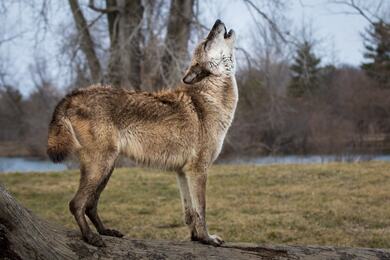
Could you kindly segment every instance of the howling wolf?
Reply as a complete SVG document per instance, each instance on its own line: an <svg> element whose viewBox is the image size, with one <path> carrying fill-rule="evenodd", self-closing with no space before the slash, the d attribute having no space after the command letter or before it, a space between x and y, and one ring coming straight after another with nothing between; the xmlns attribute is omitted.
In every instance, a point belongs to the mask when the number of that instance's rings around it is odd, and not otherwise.
<svg viewBox="0 0 390 260"><path fill-rule="evenodd" d="M206 189L207 171L219 154L227 131L231 124L235 112L238 96L235 74L235 61L234 52L235 34L233 30L227 31L223 22L217 20L208 35L195 49L191 63L183 78L183 82L173 89L156 92L136 92L108 86L92 86L74 91L61 100L55 109L49 128L47 153L53 162L60 162L72 153L79 160L81 173L79 189L69 204L70 210L79 225L84 241L96 246L105 246L101 236L91 231L85 216L89 217L100 235L123 237L120 232L106 227L101 221L97 212L98 200L113 171L116 160L121 153L142 165L152 166L176 172L182 200L185 222L191 231L191 239L216 246L221 245L224 241L219 237L208 233L205 216L206 200L205 193Z"/></svg>

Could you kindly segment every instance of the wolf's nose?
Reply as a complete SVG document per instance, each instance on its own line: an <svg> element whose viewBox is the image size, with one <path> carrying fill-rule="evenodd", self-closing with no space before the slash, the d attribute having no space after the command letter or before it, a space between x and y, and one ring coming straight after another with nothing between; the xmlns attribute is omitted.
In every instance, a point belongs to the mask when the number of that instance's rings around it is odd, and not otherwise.
<svg viewBox="0 0 390 260"><path fill-rule="evenodd" d="M219 19L217 19L215 23L215 25L218 25L222 23L223 22Z"/></svg>

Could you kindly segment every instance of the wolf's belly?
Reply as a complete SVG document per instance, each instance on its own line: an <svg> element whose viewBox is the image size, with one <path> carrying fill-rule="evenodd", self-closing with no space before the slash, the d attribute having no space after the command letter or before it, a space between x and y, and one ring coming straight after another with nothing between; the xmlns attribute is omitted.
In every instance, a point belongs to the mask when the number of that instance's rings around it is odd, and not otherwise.
<svg viewBox="0 0 390 260"><path fill-rule="evenodd" d="M152 131L143 131L133 129L121 132L120 145L121 153L133 160L137 163L141 165L173 170L182 168L189 158L193 157L196 153L194 148L195 144L194 143L190 144L191 136L181 136L172 132L168 133L164 133Z"/></svg>

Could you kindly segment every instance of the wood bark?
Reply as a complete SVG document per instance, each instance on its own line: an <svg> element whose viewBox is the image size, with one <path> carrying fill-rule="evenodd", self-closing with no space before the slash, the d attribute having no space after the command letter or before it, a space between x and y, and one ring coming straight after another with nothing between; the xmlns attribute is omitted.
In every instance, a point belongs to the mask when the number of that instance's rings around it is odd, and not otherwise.
<svg viewBox="0 0 390 260"><path fill-rule="evenodd" d="M86 58L93 82L100 82L102 78L102 71L100 62L98 58L95 50L95 46L91 36L87 22L81 10L79 5L78 0L69 0L69 5L79 34L80 40L80 47Z"/></svg>
<svg viewBox="0 0 390 260"><path fill-rule="evenodd" d="M0 259L278 259L282 260L289 259L390 259L390 249L352 248L342 248L317 246L260 245L244 243L226 243L220 248L188 241L155 241L137 240L129 238L123 238L103 237L107 247L99 248L88 245L81 240L79 232L63 228L43 220L39 218L22 206L0 184Z"/></svg>

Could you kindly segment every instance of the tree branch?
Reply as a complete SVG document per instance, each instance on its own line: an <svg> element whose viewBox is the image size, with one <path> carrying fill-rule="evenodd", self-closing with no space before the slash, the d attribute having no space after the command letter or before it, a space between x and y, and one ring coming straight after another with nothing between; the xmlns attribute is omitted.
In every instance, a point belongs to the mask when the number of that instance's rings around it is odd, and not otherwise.
<svg viewBox="0 0 390 260"><path fill-rule="evenodd" d="M88 7L93 10L97 12L103 13L106 14L115 12L119 12L120 11L119 8L112 6L110 6L106 8L100 8L95 6L94 1L95 0L89 0L89 2Z"/></svg>
<svg viewBox="0 0 390 260"><path fill-rule="evenodd" d="M248 7L248 8L252 8L262 17L263 17L271 27L277 34L282 40L283 42L288 43L290 43L279 29L278 27L267 14L262 11L250 0L243 0L244 2Z"/></svg>
<svg viewBox="0 0 390 260"><path fill-rule="evenodd" d="M371 16L375 16L366 10L363 10L363 8L357 5L354 0L347 1L337 0L333 0L335 1L331 1L331 3L340 5L344 5L349 7L356 11L358 13L352 13L344 12L344 14L355 14L353 15L359 14L371 24L374 25L375 23L375 22L372 18L371 19L367 13L370 13Z"/></svg>
<svg viewBox="0 0 390 260"><path fill-rule="evenodd" d="M91 36L89 30L87 22L81 10L77 0L69 0L69 4L71 9L74 20L80 36L80 46L82 50L86 57L91 74L92 80L95 82L99 82L101 79L101 72L102 74L100 62L95 51L95 47Z"/></svg>

